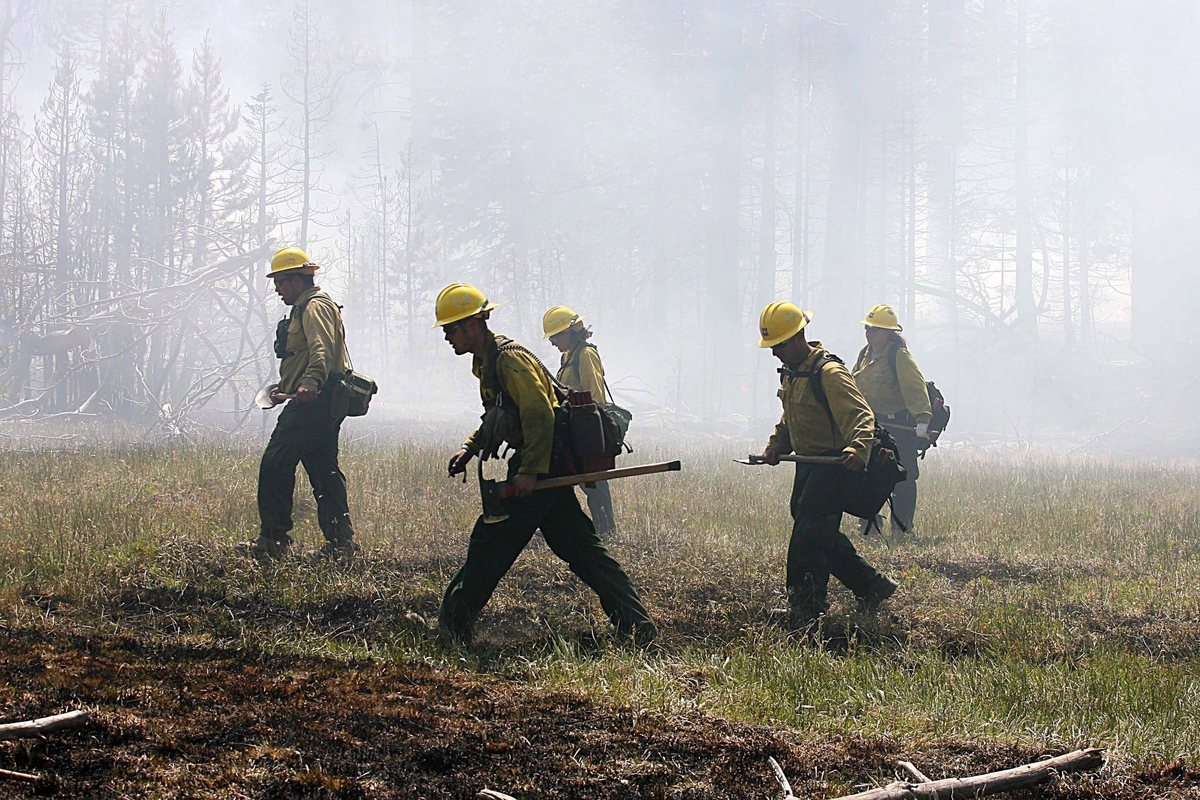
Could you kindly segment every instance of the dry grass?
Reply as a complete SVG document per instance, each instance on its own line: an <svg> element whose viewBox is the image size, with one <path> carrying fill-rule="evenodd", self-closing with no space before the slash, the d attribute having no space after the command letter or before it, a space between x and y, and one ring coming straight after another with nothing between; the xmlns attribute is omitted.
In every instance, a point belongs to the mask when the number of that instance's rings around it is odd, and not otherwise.
<svg viewBox="0 0 1200 800"><path fill-rule="evenodd" d="M253 502L258 450L240 447L94 448L65 453L0 453L0 484L9 512L0 516L0 596L8 626L121 635L255 653L364 658L500 673L534 687L579 690L594 699L667 714L709 713L743 722L787 726L814 743L824 736L886 737L916 749L949 738L1037 749L1105 744L1126 771L1200 759L1200 544L1194 491L1200 471L1194 464L1118 464L1061 458L1001 459L935 451L924 468L919 543L892 550L876 539L855 541L870 558L903 583L885 618L873 624L853 617L851 596L837 590L821 648L798 644L768 622L764 610L780 603L790 478L786 468L745 468L729 462L746 444L646 445L636 460L683 457L685 473L614 484L621 533L610 545L639 586L662 629L661 648L649 655L611 647L595 601L537 540L504 582L480 623L481 647L469 653L442 649L420 619L433 619L444 583L460 561L477 507L476 487L444 478L445 448L407 441L387 446L350 446L344 460L363 557L345 569L301 555L265 569L238 553L257 528ZM305 499L298 528L301 551L316 549L319 535Z"/></svg>

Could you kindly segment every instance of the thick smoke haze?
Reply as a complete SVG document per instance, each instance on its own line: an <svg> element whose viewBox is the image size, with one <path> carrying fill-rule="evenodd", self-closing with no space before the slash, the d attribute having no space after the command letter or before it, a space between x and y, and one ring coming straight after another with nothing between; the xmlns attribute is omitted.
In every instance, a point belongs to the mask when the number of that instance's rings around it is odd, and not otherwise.
<svg viewBox="0 0 1200 800"><path fill-rule="evenodd" d="M950 438L1022 440L1101 452L1186 455L1198 434L1186 411L1194 387L1199 223L1197 3L1036 0L820 2L405 2L0 2L0 101L0 419L35 418L70 413L233 428L260 423L248 401L276 368L268 340L284 311L263 275L274 247L301 243L322 266L318 279L343 304L355 366L380 380L379 417L469 422L478 396L466 359L456 359L433 325L433 297L447 282L472 281L500 305L492 327L556 358L541 336L540 315L554 304L573 306L593 328L616 394L648 426L764 439L778 411L776 361L757 345L757 314L768 301L787 298L815 312L811 332L849 362L862 346L862 317L877 302L897 307L914 357L955 409Z"/></svg>

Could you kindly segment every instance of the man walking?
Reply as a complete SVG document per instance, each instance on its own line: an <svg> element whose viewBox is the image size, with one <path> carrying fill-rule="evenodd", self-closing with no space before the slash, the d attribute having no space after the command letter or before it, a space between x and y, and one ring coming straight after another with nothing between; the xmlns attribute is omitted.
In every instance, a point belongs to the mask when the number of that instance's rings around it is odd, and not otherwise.
<svg viewBox="0 0 1200 800"><path fill-rule="evenodd" d="M291 314L277 325L275 355L280 358L280 382L271 399L286 403L261 460L257 496L261 525L260 533L251 550L257 557L280 558L291 543L293 497L297 464L303 463L316 497L318 522L327 542L320 553L334 557L349 556L355 548L347 500L346 482L338 464L338 440L345 409L335 402L335 388L348 368L344 327L339 305L315 283L314 273L319 268L300 247L287 247L274 254L269 274L282 301L292 308Z"/></svg>
<svg viewBox="0 0 1200 800"><path fill-rule="evenodd" d="M473 374L478 378L485 412L483 422L448 462L450 476L464 472L472 457L496 458L502 443L516 451L508 459L508 480L514 495L508 502L508 519L488 525L481 514L471 532L466 561L447 586L438 619L443 635L459 643L471 644L475 622L497 585L539 528L548 546L594 592L621 639L631 638L638 647L648 645L656 635L655 627L625 572L605 549L571 487L534 491L539 476L549 475L558 465L552 455L567 443L555 440L555 411L561 403L550 376L539 360L523 346L489 330L487 320L495 306L474 286L460 282L444 288L436 300L436 323L457 355L471 354Z"/></svg>
<svg viewBox="0 0 1200 800"><path fill-rule="evenodd" d="M845 366L817 341L808 342L804 331L812 316L789 302L770 303L760 315L760 347L769 348L780 361L782 417L761 456L766 463L776 465L784 454L840 457L840 464L797 464L790 505L794 522L787 557L786 583L788 594L790 627L811 631L828 608L827 585L831 573L855 593L861 613L874 614L881 603L895 592L897 585L864 560L840 528L845 498L855 485L853 473L865 470L873 445L875 419Z"/></svg>

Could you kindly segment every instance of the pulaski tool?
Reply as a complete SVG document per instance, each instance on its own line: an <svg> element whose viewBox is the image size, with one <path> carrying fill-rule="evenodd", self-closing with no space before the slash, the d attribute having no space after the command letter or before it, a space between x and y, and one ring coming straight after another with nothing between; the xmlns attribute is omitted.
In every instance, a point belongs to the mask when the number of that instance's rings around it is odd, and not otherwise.
<svg viewBox="0 0 1200 800"><path fill-rule="evenodd" d="M535 484L534 491L592 483L630 477L681 470L681 461L665 462L543 479ZM512 486L508 482L485 479L481 477L480 482L483 510L483 520L485 524L496 524L509 518L506 500L512 496Z"/></svg>
<svg viewBox="0 0 1200 800"><path fill-rule="evenodd" d="M279 388L279 383L272 383L265 386L258 391L254 399L256 406L263 410L270 410L280 404L276 401L272 395ZM295 394L281 394L280 397L285 400L294 398Z"/></svg>
<svg viewBox="0 0 1200 800"><path fill-rule="evenodd" d="M803 464L814 464L837 465L844 463L842 456L815 456L783 455L778 458L782 462L787 462ZM763 465L767 463L761 456L752 454L745 459L734 459L734 462L745 465Z"/></svg>

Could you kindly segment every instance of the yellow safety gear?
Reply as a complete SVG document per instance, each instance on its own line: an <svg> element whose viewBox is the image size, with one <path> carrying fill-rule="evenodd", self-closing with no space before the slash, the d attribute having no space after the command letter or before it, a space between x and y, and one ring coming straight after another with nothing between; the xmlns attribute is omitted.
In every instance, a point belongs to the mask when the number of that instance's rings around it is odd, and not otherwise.
<svg viewBox="0 0 1200 800"><path fill-rule="evenodd" d="M314 274L315 270L319 268L318 264L311 262L306 252L301 248L292 246L283 248L277 251L273 257L267 277L272 277L277 274L285 272L296 272L300 274Z"/></svg>
<svg viewBox="0 0 1200 800"><path fill-rule="evenodd" d="M507 338L489 332L488 350L497 349L494 364L496 375L489 375L492 365L487 357L473 356L472 372L480 381L480 396L485 409L494 409L503 414L496 431L500 438L513 448L522 451L518 474L543 475L549 472L555 425L555 410L559 404L550 376L533 355L521 349L509 348L499 352L499 344L510 342ZM481 447L498 447L499 441L480 441L484 433L482 428L472 433L464 443L464 447L477 456ZM506 393L511 401L497 407L496 387Z"/></svg>
<svg viewBox="0 0 1200 800"><path fill-rule="evenodd" d="M861 350L852 370L855 382L877 416L891 419L907 412L915 423L928 423L932 416L932 410L925 379L909 350L897 341L890 341L881 354L873 354L868 346Z"/></svg>
<svg viewBox="0 0 1200 800"><path fill-rule="evenodd" d="M783 406L782 417L768 443L768 449L781 455L794 452L800 455L826 455L838 451L855 454L864 464L868 462L875 434L875 419L866 400L858 388L849 370L839 362L824 362L819 377L800 375L808 372L829 353L820 342L813 341L809 343L812 351L803 363L793 369L793 375L782 375L778 394ZM810 382L819 379L829 405L829 413L816 399ZM830 414L835 424L830 424Z"/></svg>
<svg viewBox="0 0 1200 800"><path fill-rule="evenodd" d="M898 317L894 309L889 304L877 304L870 309L861 323L867 326L896 331L903 331L902 327L898 321Z"/></svg>
<svg viewBox="0 0 1200 800"><path fill-rule="evenodd" d="M293 314L287 328L286 348L288 353L280 362L280 391L291 395L301 385L323 388L333 373L344 373L349 369L344 324L339 307L327 293L315 286L301 294L293 308L302 310L300 314Z"/></svg>
<svg viewBox="0 0 1200 800"><path fill-rule="evenodd" d="M471 284L463 283L453 283L443 288L437 297L435 305L436 321L432 327L437 328L495 309L496 305L490 303L482 292Z"/></svg>
<svg viewBox="0 0 1200 800"><path fill-rule="evenodd" d="M582 340L573 349L561 356L560 367L556 376L557 380L573 391L590 393L594 403L606 403L610 401L605 390L605 377L602 363L596 347Z"/></svg>
<svg viewBox="0 0 1200 800"><path fill-rule="evenodd" d="M549 338L568 329L577 323L582 324L583 319L569 307L559 305L551 308L544 314L543 321L544 338Z"/></svg>
<svg viewBox="0 0 1200 800"><path fill-rule="evenodd" d="M811 312L804 311L790 302L773 302L765 307L760 315L759 326L761 337L759 343L760 348L769 348L788 340L804 329L812 318Z"/></svg>

